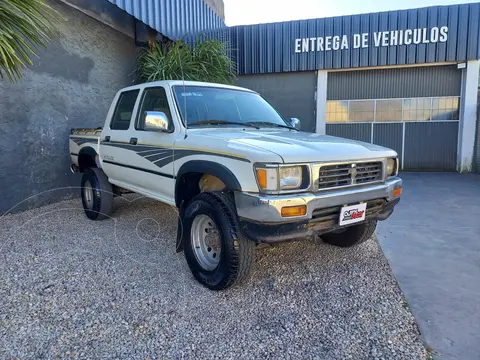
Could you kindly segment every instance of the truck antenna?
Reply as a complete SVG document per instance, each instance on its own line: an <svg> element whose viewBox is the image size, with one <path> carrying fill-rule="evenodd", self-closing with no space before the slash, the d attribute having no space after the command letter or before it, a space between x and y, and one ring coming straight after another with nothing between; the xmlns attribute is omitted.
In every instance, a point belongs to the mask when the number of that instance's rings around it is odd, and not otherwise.
<svg viewBox="0 0 480 360"><path fill-rule="evenodd" d="M187 133L188 129L188 125L187 108L187 96L185 82L185 78L183 69L182 60L180 56L180 53L177 47L177 52L179 59L179 64L181 72L183 85L183 95L184 103L185 131L184 139L186 139L188 135ZM185 43L180 45L185 46ZM178 40L183 42L183 38L182 40Z"/></svg>

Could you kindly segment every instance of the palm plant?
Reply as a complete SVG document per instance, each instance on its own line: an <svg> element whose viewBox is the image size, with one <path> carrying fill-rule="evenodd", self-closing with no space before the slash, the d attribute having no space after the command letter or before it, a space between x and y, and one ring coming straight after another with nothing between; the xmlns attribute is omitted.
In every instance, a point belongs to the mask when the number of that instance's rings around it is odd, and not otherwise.
<svg viewBox="0 0 480 360"><path fill-rule="evenodd" d="M27 64L32 65L31 56L37 56L36 51L40 46L45 47L56 32L55 24L58 18L58 13L50 6L42 0L0 0L0 79L8 78L12 83L21 78L22 72Z"/></svg>
<svg viewBox="0 0 480 360"><path fill-rule="evenodd" d="M138 59L137 80L144 82L148 82L160 80L173 80L178 79L231 84L235 81L236 75L236 68L235 64L228 55L229 50L228 44L217 39L209 39L202 42L199 36L193 48L186 44L182 39L174 43L166 44L149 43L147 47L143 48Z"/></svg>

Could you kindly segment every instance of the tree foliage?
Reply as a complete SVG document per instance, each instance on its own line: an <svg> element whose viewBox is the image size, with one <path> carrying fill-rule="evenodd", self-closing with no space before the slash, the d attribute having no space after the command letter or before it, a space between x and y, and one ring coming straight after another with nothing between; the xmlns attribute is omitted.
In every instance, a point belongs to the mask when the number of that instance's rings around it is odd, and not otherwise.
<svg viewBox="0 0 480 360"><path fill-rule="evenodd" d="M55 24L58 19L58 13L50 6L42 0L0 0L0 77L3 81L5 77L13 82L21 78L22 72L27 64L32 65L31 57L37 56L36 50L40 47L45 47L56 32Z"/></svg>
<svg viewBox="0 0 480 360"><path fill-rule="evenodd" d="M148 82L160 80L187 80L231 84L235 81L236 75L236 68L235 64L228 55L229 50L228 44L217 39L209 39L202 42L200 36L192 48L182 40L168 44L163 44L151 43L146 47L142 49L138 59L137 79L142 82Z"/></svg>

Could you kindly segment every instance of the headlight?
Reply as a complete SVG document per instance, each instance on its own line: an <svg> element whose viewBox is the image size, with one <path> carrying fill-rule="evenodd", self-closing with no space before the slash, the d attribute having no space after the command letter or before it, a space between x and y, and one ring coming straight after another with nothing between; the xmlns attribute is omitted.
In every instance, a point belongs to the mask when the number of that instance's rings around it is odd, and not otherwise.
<svg viewBox="0 0 480 360"><path fill-rule="evenodd" d="M267 165L263 164L258 166L255 170L258 184L260 190L271 192L282 190L293 190L303 188L301 187L308 188L308 166L289 166Z"/></svg>
<svg viewBox="0 0 480 360"><path fill-rule="evenodd" d="M290 167L280 167L280 190L288 190L295 189L299 188L302 184L302 167L298 166L294 166Z"/></svg>
<svg viewBox="0 0 480 360"><path fill-rule="evenodd" d="M387 160L387 175L390 176L396 176L397 174L397 162L398 160L394 158L390 158L388 159Z"/></svg>

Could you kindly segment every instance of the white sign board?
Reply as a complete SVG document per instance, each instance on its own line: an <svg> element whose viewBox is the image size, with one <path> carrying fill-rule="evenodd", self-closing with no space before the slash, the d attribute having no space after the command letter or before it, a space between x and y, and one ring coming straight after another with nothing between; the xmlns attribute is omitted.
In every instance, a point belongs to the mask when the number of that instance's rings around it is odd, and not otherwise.
<svg viewBox="0 0 480 360"><path fill-rule="evenodd" d="M340 226L347 225L359 222L364 221L366 216L366 209L367 203L360 204L342 207L340 212L339 223Z"/></svg>

